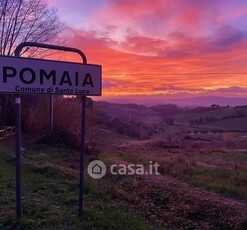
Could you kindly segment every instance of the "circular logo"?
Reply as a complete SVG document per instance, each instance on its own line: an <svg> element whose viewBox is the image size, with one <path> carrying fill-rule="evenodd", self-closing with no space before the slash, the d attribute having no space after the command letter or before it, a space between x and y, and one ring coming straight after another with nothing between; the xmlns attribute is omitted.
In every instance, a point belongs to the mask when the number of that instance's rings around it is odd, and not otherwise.
<svg viewBox="0 0 247 230"><path fill-rule="evenodd" d="M92 177L94 179L100 179L105 176L106 172L106 166L102 161L98 160L93 160L95 161L90 162L87 168L87 171L90 177Z"/></svg>

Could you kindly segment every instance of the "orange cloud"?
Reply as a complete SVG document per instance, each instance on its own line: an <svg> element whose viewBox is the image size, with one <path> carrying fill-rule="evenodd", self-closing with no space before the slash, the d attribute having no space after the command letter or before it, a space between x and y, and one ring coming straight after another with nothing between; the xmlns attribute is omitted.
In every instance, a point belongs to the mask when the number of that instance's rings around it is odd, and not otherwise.
<svg viewBox="0 0 247 230"><path fill-rule="evenodd" d="M179 94L183 93L192 94L198 94L213 93L219 95L235 94L239 96L245 96L246 92L232 87L241 87L245 89L247 85L245 78L247 74L247 30L240 25L247 20L243 13L247 8L247 4L230 3L233 5L228 7L220 1L176 0L150 0L144 1L140 0L112 1L105 0L98 7L78 19L78 24L68 26L63 36L67 39L69 45L83 50L87 56L90 63L102 64L103 68L103 95L110 96L125 95ZM81 61L74 55L70 54L65 57L73 61ZM232 6L236 13L230 11ZM87 18L83 23L82 18Z"/></svg>

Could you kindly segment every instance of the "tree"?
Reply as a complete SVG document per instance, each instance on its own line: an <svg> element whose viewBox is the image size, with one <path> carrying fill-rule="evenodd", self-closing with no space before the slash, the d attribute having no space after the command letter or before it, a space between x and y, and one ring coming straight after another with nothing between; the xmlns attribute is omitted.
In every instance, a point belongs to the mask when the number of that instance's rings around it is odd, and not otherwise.
<svg viewBox="0 0 247 230"><path fill-rule="evenodd" d="M58 17L55 8L49 7L45 0L0 0L0 54L10 56L14 55L14 51L17 45L23 42L27 41L45 43L53 43L58 40L58 36L61 31L63 26ZM22 50L22 54L27 53L27 56L34 56L34 53L37 57L37 48L27 48ZM38 53L40 56L40 51Z"/></svg>
<svg viewBox="0 0 247 230"><path fill-rule="evenodd" d="M63 25L60 21L57 15L56 9L48 6L46 0L0 0L0 55L13 56L16 46L21 43L28 41L33 42L57 44L60 43L59 34L63 29ZM34 48L27 47L23 49L21 55L26 54L24 55L30 57L34 56L39 57L43 57L49 55L51 51ZM6 95L1 95L2 103L2 118L4 118L1 123L5 125L6 114L8 109L7 107L12 107L14 106L6 103Z"/></svg>

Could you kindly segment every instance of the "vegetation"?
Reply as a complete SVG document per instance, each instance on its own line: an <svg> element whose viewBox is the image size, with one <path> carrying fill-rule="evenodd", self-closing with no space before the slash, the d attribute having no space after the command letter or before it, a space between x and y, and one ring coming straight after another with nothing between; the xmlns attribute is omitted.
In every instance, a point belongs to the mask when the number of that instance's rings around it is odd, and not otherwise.
<svg viewBox="0 0 247 230"><path fill-rule="evenodd" d="M48 42L52 43L58 41L58 36L62 29L62 25L60 21L54 8L50 8L46 2L42 0L22 0L24 1L15 0L9 1L5 0L0 0L0 9L0 53L2 55L13 56L15 48L19 43L28 41L44 43ZM41 52L36 49L25 48L22 53L28 52L28 56L33 56L35 52L36 54Z"/></svg>
<svg viewBox="0 0 247 230"><path fill-rule="evenodd" d="M61 44L61 38L59 38L59 34L63 29L63 25L59 19L58 15L55 8L49 7L47 1L43 0L0 0L0 55L14 56L16 47L21 43L26 42L33 42L54 44L58 45ZM0 127L3 125L14 125L14 95L6 95L2 94L0 97ZM45 49L38 49L35 47L24 47L19 55L30 57L45 57L50 55L55 52ZM23 96L22 99L30 101L30 96ZM36 97L31 96L32 100Z"/></svg>
<svg viewBox="0 0 247 230"><path fill-rule="evenodd" d="M65 99L58 96L55 100L55 112L56 139L61 142L51 144L48 139L43 139L26 148L22 155L23 217L18 226L15 220L15 208L14 159L11 139L3 140L0 144L0 181L0 203L1 207L0 216L0 229L13 228L17 227L27 229L46 229L63 228L76 229L80 228L87 229L234 229L245 229L247 221L247 179L247 147L246 142L247 132L239 130L232 120L238 120L242 122L247 112L247 107L238 107L234 108L214 106L207 108L187 109L170 106L164 108L173 110L164 114L163 106L159 106L154 109L142 106L114 104L88 101L87 110L87 147L86 165L90 160L99 159L106 163L108 169L111 164L142 164L147 168L151 162L158 162L160 175L142 176L134 175L128 176L107 174L103 179L95 181L86 174L85 181L85 211L83 219L77 218L78 198L78 171L79 154L63 145L68 144L74 148L79 143L80 127L80 100L76 98ZM36 130L38 135L38 131L48 129L42 122L36 122L31 121L24 126L27 132ZM25 116L36 117L39 113L41 120L46 121L46 114L40 110L46 106L43 100L44 106L40 108L33 106ZM221 128L217 126L217 122L226 122ZM226 128L227 124L232 125L232 129ZM190 120L197 121L191 124ZM91 144L95 147L90 150ZM214 117L216 121L209 118Z"/></svg>
<svg viewBox="0 0 247 230"><path fill-rule="evenodd" d="M22 158L22 173L23 217L18 224L15 219L15 173L13 152L7 147L0 143L0 155L1 159L0 164L1 171L0 172L0 203L1 207L0 216L0 229L102 229L155 229L151 226L151 222L142 217L141 212L130 207L126 206L126 204L117 199L112 198L103 190L97 182L86 178L85 184L84 211L83 219L78 217L78 182L75 162L78 158L78 154L62 146L52 147L39 145L25 151ZM70 168L65 163L69 161L74 166Z"/></svg>

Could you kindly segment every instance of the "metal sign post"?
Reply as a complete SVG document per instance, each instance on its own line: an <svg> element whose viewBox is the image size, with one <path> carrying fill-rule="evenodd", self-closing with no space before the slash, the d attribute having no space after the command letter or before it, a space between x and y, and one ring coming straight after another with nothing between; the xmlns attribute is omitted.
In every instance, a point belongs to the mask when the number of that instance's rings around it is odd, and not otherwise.
<svg viewBox="0 0 247 230"><path fill-rule="evenodd" d="M54 120L53 105L53 95L48 96L50 97L50 102L49 100L50 107L49 116L50 114L49 118L50 116L50 126L49 124L50 128L49 126L50 130L50 135L52 138L53 132L53 126Z"/></svg>
<svg viewBox="0 0 247 230"><path fill-rule="evenodd" d="M16 113L15 117L16 127L15 133L16 143L16 185L16 216L18 220L21 218L21 168L20 161L21 143L21 97L18 93L15 97L15 101Z"/></svg>
<svg viewBox="0 0 247 230"><path fill-rule="evenodd" d="M83 196L84 186L83 182L84 174L84 169L83 165L84 165L85 146L85 142L86 134L85 136L86 128L86 97L84 96L82 96L82 101L81 114L82 112L81 119L81 141L80 158L80 174L79 181L80 179L79 196L79 216L81 217L83 214Z"/></svg>
<svg viewBox="0 0 247 230"><path fill-rule="evenodd" d="M81 50L69 47L65 47L31 42L25 42L18 45L15 51L15 56L20 58L22 49L25 47L35 47L49 49L72 52L79 54L81 56L83 64L67 62L61 62L44 60L21 58L16 59L12 57L0 56L1 61L0 64L3 74L2 79L0 79L0 92L5 93L15 93L16 116L15 120L16 124L16 204L16 214L17 220L21 218L21 151L21 98L20 94L31 94L35 93L44 94L50 94L50 132L53 133L53 94L82 95L81 128L81 139L80 162L79 195L79 216L83 216L83 185L84 167L86 118L86 95L93 95L97 96L101 95L101 66L87 64L87 59L85 55ZM80 79L81 75L84 76L84 80ZM34 89L38 91L33 92ZM72 69L72 75L70 72Z"/></svg>

